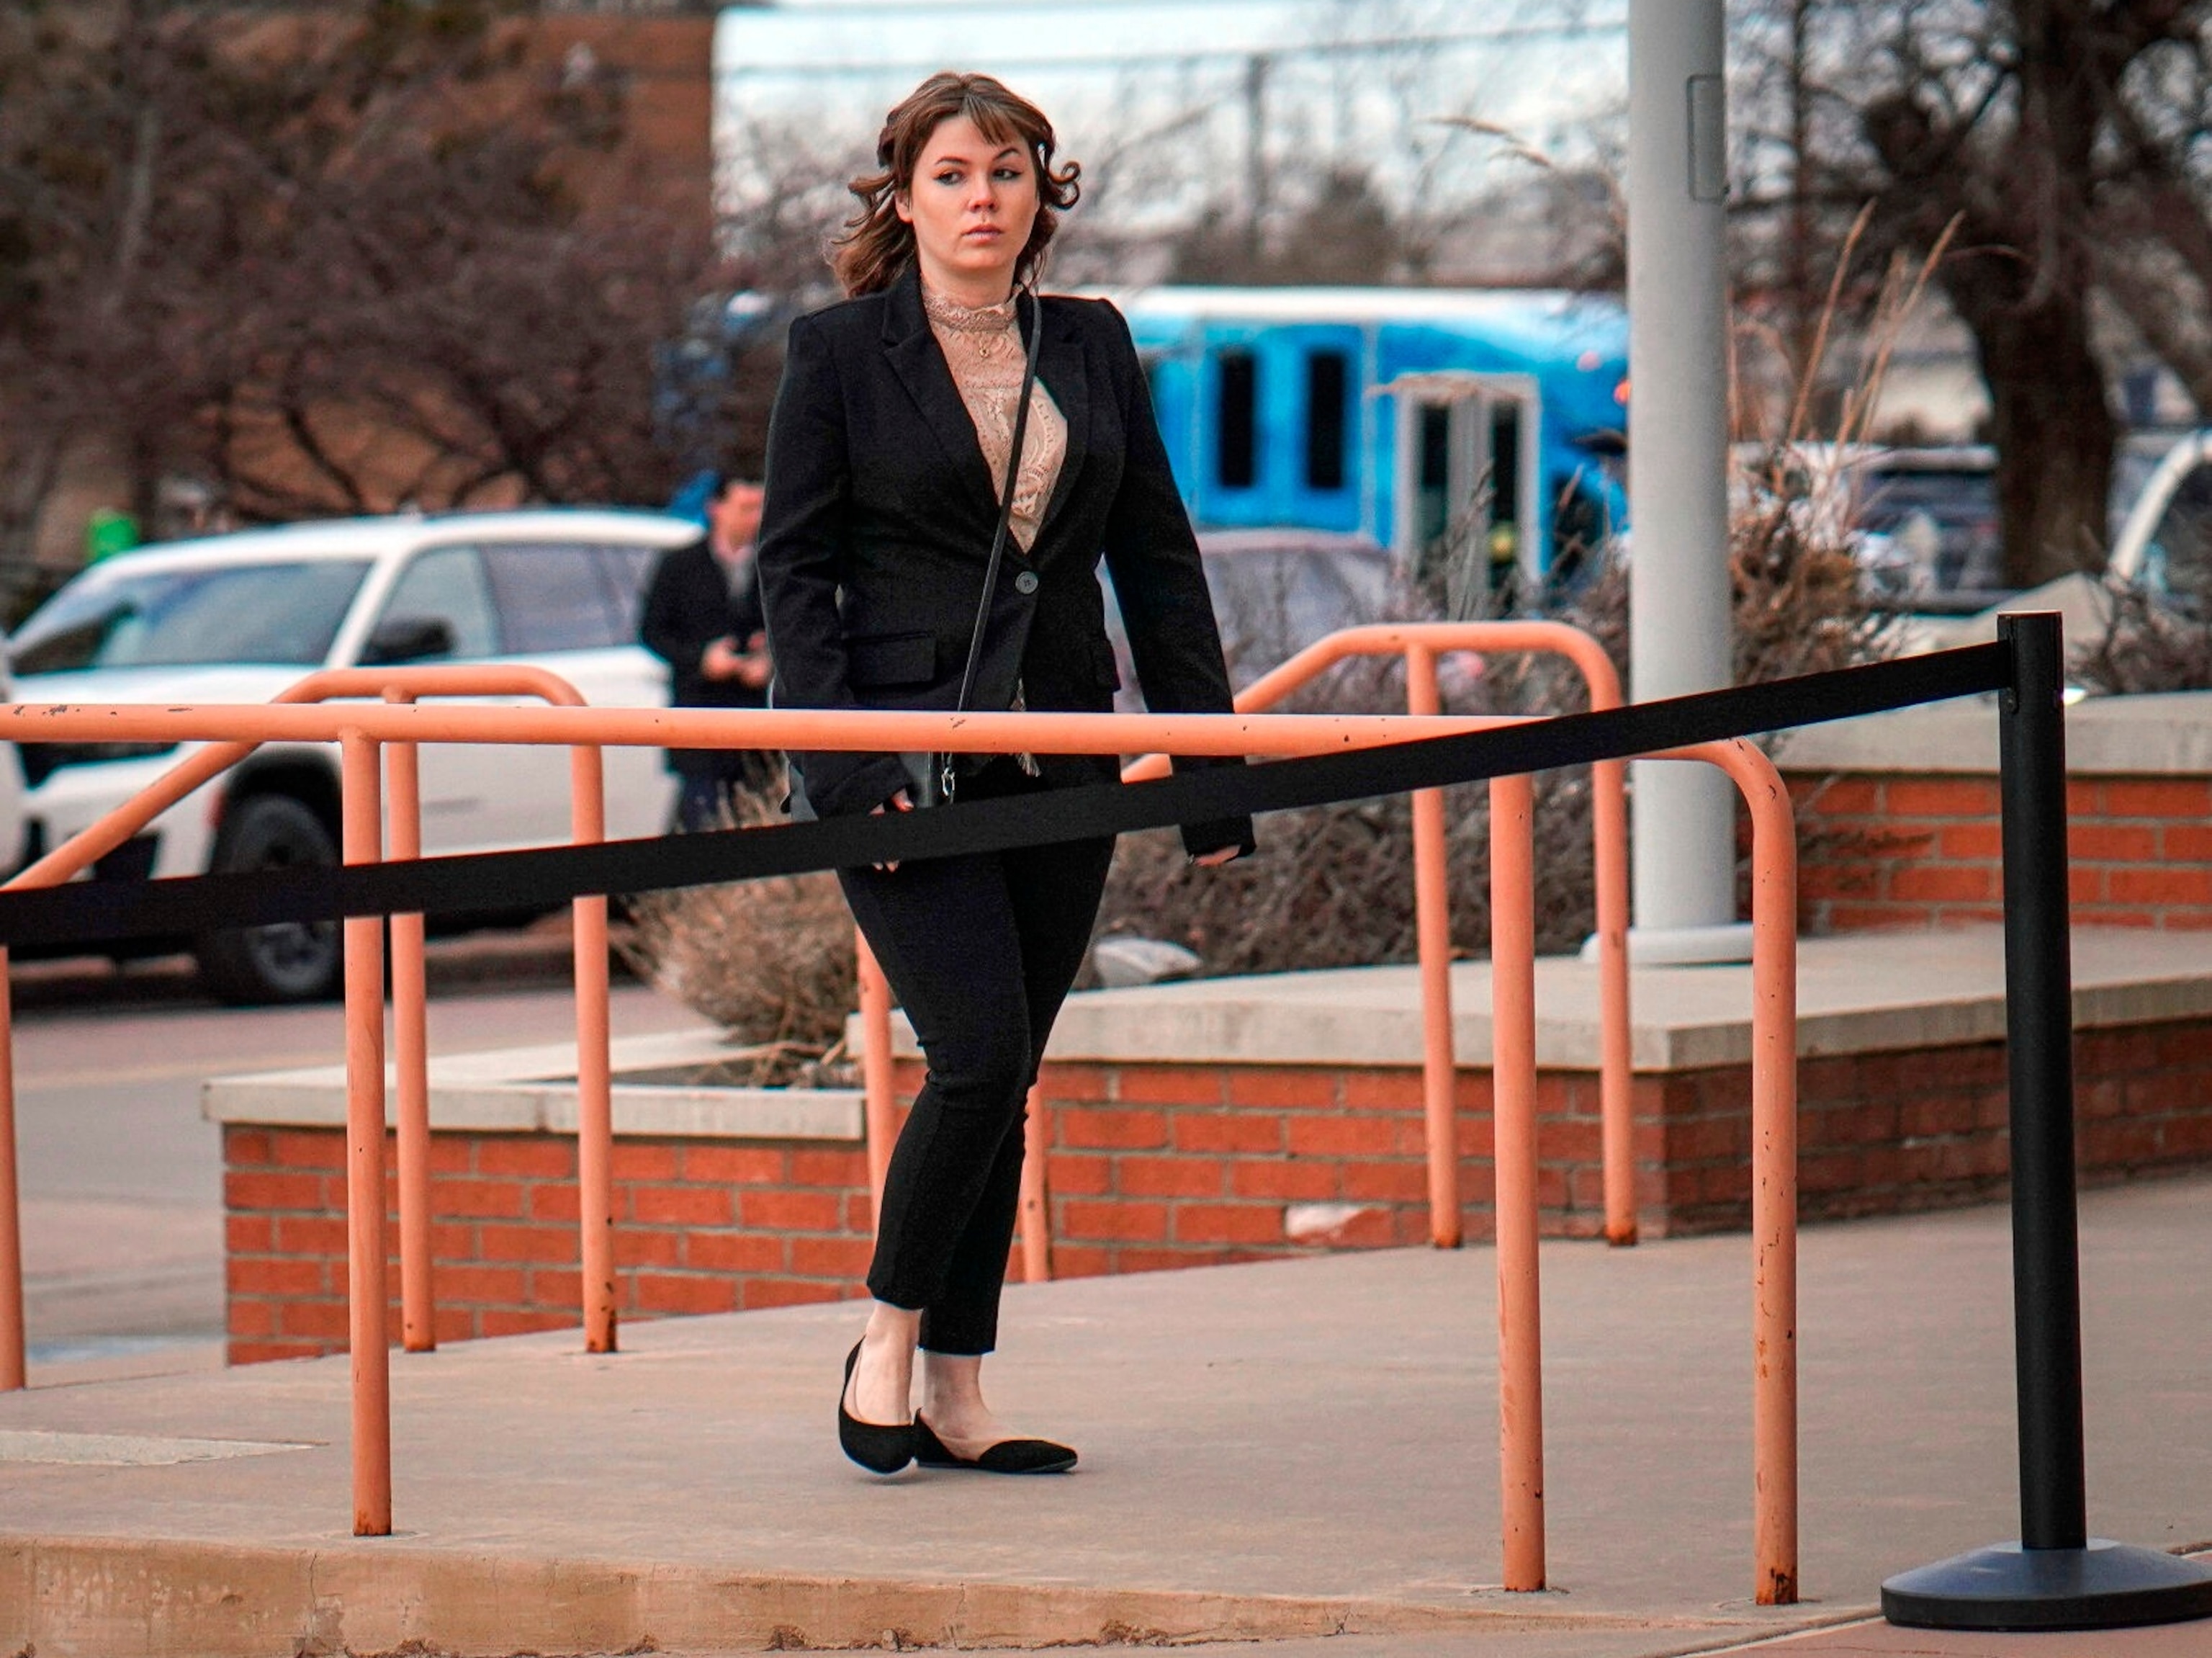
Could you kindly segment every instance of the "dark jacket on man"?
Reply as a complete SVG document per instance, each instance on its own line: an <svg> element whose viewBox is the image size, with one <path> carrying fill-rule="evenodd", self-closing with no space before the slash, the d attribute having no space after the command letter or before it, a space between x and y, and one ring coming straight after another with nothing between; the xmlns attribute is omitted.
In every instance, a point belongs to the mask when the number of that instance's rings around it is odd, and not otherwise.
<svg viewBox="0 0 2212 1658"><path fill-rule="evenodd" d="M757 562L775 670L774 701L781 707L950 710L957 702L1000 506L974 426L922 309L918 277L912 266L887 290L830 307L794 321L772 423ZM1103 555L1113 578L1141 690L1152 712L1228 712L1232 698L1200 555L1156 425L1127 324L1109 302L1054 296L1043 300L1037 374L1067 423L1066 454L1034 546L1024 553L1009 537L969 706L1004 710L1019 686L1030 710L1109 711L1119 680L1096 569ZM811 809L825 816L871 811L908 783L897 754L812 751L791 756ZM1115 756L1036 756L1047 783L1069 786L1115 777ZM1194 854L1251 842L1249 819L1186 826L1184 842ZM1026 299L1017 306L1025 338L1034 315Z"/></svg>
<svg viewBox="0 0 2212 1658"><path fill-rule="evenodd" d="M641 639L647 649L671 665L672 707L756 708L766 705L766 691L733 680L711 680L701 670L702 655L712 640L730 637L742 651L753 635L764 630L757 560L747 567L733 592L727 573L704 536L665 553L653 575L641 616ZM705 775L734 781L748 774L747 750L669 750L668 768L684 776Z"/></svg>

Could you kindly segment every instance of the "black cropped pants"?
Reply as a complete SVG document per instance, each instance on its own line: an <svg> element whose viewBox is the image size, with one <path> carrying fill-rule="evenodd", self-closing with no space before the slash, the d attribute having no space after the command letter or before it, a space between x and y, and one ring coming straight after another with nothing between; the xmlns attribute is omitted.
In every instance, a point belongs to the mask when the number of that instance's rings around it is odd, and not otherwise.
<svg viewBox="0 0 2212 1658"><path fill-rule="evenodd" d="M1085 953L1115 846L1110 838L904 863L893 872L861 869L839 873L849 906L916 1033L927 1073L890 1161L868 1287L877 1300L922 1314L921 1345L941 1355L980 1356L995 1346L999 1304L1018 1210L1025 1104L1049 1031ZM1040 786L1002 760L963 784L963 799L1006 794Z"/></svg>

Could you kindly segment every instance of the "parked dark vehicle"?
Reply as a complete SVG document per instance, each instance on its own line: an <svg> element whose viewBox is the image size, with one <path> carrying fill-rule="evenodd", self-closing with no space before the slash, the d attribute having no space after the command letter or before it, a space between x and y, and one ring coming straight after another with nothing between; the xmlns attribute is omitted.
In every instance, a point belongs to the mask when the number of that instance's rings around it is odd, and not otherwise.
<svg viewBox="0 0 2212 1658"><path fill-rule="evenodd" d="M1240 691L1298 649L1340 628L1402 618L1409 613L1407 593L1391 553L1365 536L1292 527L1200 530L1198 539L1233 685ZM1109 604L1107 619L1122 680L1116 705L1128 711L1142 711L1116 604Z"/></svg>

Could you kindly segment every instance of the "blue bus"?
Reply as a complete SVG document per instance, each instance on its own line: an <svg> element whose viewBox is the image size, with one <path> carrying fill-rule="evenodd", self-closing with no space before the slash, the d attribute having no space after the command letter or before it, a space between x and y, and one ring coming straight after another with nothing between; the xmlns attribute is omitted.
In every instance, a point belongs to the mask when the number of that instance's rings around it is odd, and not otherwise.
<svg viewBox="0 0 2212 1658"><path fill-rule="evenodd" d="M1391 551L1407 570L1462 513L1497 564L1512 563L1532 582L1553 574L1561 550L1626 525L1626 311L1614 299L1552 291L1388 289L1163 287L1115 294L1145 359L1158 418L1182 493L1200 527L1293 527L1363 534Z"/></svg>

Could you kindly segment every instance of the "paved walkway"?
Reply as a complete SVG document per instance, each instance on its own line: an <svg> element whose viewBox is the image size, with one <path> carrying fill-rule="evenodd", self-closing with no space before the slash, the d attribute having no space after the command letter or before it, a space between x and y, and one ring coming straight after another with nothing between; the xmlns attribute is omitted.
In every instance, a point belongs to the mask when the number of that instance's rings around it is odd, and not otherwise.
<svg viewBox="0 0 2212 1658"><path fill-rule="evenodd" d="M2212 1624L2111 1637L1942 1637L1863 1624L1884 1575L2015 1534L2006 1216L1985 1210L1808 1228L1802 1247L1803 1606L1751 1606L1747 1245L1741 1237L1544 1249L1551 1594L1499 1592L1491 1252L1384 1252L1015 1289L994 1378L1006 1413L1081 1445L1084 1467L1068 1479L1018 1481L918 1472L877 1484L838 1458L830 1423L838 1364L858 1326L852 1307L815 1307L631 1326L621 1356L587 1357L567 1333L464 1344L394 1362L397 1536L351 1538L343 1358L0 1395L0 1653L194 1655L386 1652L411 1639L440 1652L683 1652L953 1642L969 1649L1268 1637L1213 1650L1285 1658L1636 1658L1716 1651L1784 1635L1775 1658L2206 1658ZM2156 1547L2212 1544L2212 1182L2201 1177L2091 1194L2083 1217L2092 1531Z"/></svg>

